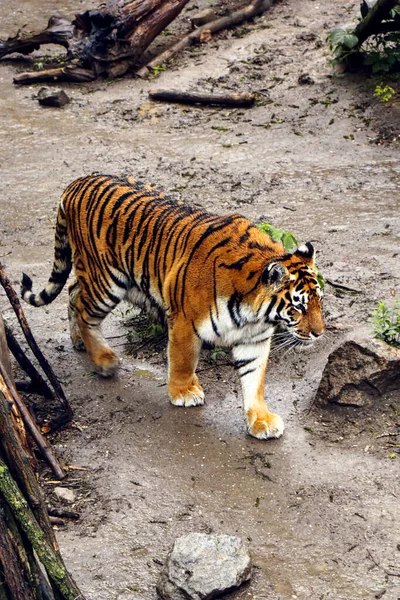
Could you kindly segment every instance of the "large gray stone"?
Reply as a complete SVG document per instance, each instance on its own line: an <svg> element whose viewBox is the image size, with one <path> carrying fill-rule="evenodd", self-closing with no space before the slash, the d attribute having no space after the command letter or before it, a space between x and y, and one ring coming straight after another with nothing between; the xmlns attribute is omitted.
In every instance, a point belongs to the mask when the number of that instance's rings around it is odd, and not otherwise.
<svg viewBox="0 0 400 600"><path fill-rule="evenodd" d="M380 340L366 337L367 338L347 341L329 355L327 364L324 370L316 397L317 402L321 404L335 403L354 406L364 406L369 404L377 397L387 392L400 389L400 350L391 346Z"/></svg>
<svg viewBox="0 0 400 600"><path fill-rule="evenodd" d="M162 600L210 600L230 591L251 578L251 561L249 553L241 538L225 535L219 535L194 533L178 538L175 542L171 551L167 558L165 566L157 585L157 591Z"/></svg>

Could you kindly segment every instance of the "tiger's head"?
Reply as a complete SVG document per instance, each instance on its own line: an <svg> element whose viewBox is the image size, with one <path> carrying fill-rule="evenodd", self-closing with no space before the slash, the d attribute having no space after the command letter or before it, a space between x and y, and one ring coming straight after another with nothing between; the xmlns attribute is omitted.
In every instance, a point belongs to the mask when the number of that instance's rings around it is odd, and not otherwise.
<svg viewBox="0 0 400 600"><path fill-rule="evenodd" d="M283 326L298 343L306 345L310 344L324 333L325 329L322 313L322 301L323 293L318 280L318 272L314 260L314 250L312 244L308 242L295 251L269 263L263 273L263 283L269 286L271 290L270 300L265 312L265 321L274 324Z"/></svg>

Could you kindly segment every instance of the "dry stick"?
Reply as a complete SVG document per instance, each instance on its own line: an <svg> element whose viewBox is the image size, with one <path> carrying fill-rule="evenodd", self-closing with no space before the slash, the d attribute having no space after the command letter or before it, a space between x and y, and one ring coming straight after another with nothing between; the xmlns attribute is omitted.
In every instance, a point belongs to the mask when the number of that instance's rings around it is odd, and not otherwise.
<svg viewBox="0 0 400 600"><path fill-rule="evenodd" d="M15 337L9 326L5 322L5 330L8 347L11 352L23 370L24 370L31 380L34 389L38 391L42 395L47 398L53 398L54 394L40 374L25 354L18 341Z"/></svg>
<svg viewBox="0 0 400 600"><path fill-rule="evenodd" d="M33 420L27 408L12 384L8 375L1 362L0 363L0 390L6 399L16 403L24 424L51 468L55 476L59 479L63 479L65 475L53 453L51 446L41 433L36 424Z"/></svg>
<svg viewBox="0 0 400 600"><path fill-rule="evenodd" d="M340 289L344 291L348 291L354 293L361 293L361 290L356 289L336 282L327 278L326 277L325 281L327 284L338 289Z"/></svg>
<svg viewBox="0 0 400 600"><path fill-rule="evenodd" d="M386 575L394 577L400 577L400 573L391 572L378 562L373 556L370 550L367 547L367 553L369 557L374 564L376 566L380 568L384 571Z"/></svg>
<svg viewBox="0 0 400 600"><path fill-rule="evenodd" d="M52 385L58 399L70 419L72 419L72 410L66 398L63 390L57 378L50 365L42 353L30 329L23 311L18 297L12 286L10 281L5 272L3 265L0 262L0 281L5 291L17 317L23 331L25 337L31 349L49 380Z"/></svg>
<svg viewBox="0 0 400 600"><path fill-rule="evenodd" d="M253 0L250 5L240 10L233 12L231 15L217 19L206 24L193 31L171 47L153 59L143 67L137 71L136 75L140 77L146 77L149 73L149 69L162 65L167 62L179 52L188 46L199 42L203 31L208 31L211 33L215 33L219 31L239 24L266 11L272 4L274 0Z"/></svg>
<svg viewBox="0 0 400 600"><path fill-rule="evenodd" d="M222 105L234 107L249 107L253 105L256 98L254 94L249 94L243 93L218 95L212 94L187 92L183 92L176 90L164 90L159 89L155 90L151 90L149 93L150 98L163 101L188 104Z"/></svg>
<svg viewBox="0 0 400 600"><path fill-rule="evenodd" d="M45 568L50 579L59 591L63 599L68 600L75 600L79 598L83 600L83 598L73 579L69 574L61 558L53 549L39 525L26 500L11 476L8 467L0 457L0 490L16 520L20 523L22 529L26 534L40 561Z"/></svg>

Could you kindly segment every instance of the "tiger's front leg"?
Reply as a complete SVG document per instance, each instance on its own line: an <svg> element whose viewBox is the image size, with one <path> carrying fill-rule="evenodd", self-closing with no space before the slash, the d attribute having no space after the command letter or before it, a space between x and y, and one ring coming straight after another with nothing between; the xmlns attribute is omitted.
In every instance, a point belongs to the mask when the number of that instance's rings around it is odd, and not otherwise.
<svg viewBox="0 0 400 600"><path fill-rule="evenodd" d="M251 344L244 344L233 347L232 351L235 367L238 371L241 381L244 403L245 418L248 431L250 435L259 439L278 438L281 436L284 430L284 424L282 419L279 415L269 412L264 399L264 381L270 348L271 341L269 338L266 342Z"/></svg>
<svg viewBox="0 0 400 600"><path fill-rule="evenodd" d="M169 333L168 356L169 377L168 387L171 403L177 406L183 406L188 407L204 404L204 393L196 375L195 370L197 365L202 344L201 340L197 337L190 322L182 316L177 317L168 321Z"/></svg>

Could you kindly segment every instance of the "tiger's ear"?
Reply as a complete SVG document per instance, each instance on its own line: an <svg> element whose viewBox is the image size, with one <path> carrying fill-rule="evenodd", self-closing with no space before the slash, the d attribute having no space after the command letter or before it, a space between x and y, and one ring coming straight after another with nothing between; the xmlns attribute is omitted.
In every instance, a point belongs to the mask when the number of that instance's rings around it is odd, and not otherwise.
<svg viewBox="0 0 400 600"><path fill-rule="evenodd" d="M266 285L272 285L278 287L286 276L287 276L288 272L284 265L280 263L276 262L272 262L266 266L262 274L262 283Z"/></svg>
<svg viewBox="0 0 400 600"><path fill-rule="evenodd" d="M314 264L315 252L313 247L311 243L307 241L307 243L298 247L294 254L302 258L305 262L309 262L310 264Z"/></svg>

